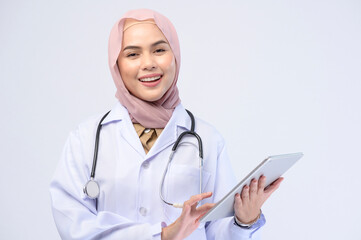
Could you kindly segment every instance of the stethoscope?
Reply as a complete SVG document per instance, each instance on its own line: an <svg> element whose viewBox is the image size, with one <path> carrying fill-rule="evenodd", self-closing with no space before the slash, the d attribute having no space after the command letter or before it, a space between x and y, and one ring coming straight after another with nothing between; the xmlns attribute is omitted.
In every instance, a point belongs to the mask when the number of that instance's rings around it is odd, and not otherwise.
<svg viewBox="0 0 361 240"><path fill-rule="evenodd" d="M194 131L195 125L195 120L193 115L190 111L186 110L191 119L191 130L182 132L175 142L172 148L171 153L169 157L168 162L163 174L161 184L160 183L159 195L162 201L168 205L178 208L182 208L184 204L180 203L171 203L165 200L163 193L163 189L164 181L174 155L180 142L185 135L191 135L195 137L198 141L199 153L199 174L200 178L199 185L199 193L202 194L202 181L203 159L203 149L201 137ZM101 124L102 122L110 112L109 111L102 117L98 125L96 133L95 145L94 152L92 168L90 178L83 188L84 193L88 198L93 199L98 199L100 192L100 188L98 183L95 179L95 174L97 162L99 142L100 131L102 126Z"/></svg>

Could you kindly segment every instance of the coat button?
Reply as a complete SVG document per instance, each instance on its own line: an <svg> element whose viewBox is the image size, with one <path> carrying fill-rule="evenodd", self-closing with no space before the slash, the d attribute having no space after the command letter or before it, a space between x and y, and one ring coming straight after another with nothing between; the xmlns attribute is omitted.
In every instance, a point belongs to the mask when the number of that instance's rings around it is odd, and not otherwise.
<svg viewBox="0 0 361 240"><path fill-rule="evenodd" d="M149 161L145 161L142 165L144 169L148 169L150 164Z"/></svg>
<svg viewBox="0 0 361 240"><path fill-rule="evenodd" d="M147 209L143 207L141 207L139 208L139 212L142 216L146 216L147 212Z"/></svg>
<svg viewBox="0 0 361 240"><path fill-rule="evenodd" d="M149 133L151 129L147 128L144 130L144 133Z"/></svg>

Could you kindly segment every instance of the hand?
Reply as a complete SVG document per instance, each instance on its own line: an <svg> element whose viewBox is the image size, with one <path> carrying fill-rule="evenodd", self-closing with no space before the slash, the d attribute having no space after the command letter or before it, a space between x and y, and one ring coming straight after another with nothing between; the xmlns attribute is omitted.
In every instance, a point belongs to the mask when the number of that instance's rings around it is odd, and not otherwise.
<svg viewBox="0 0 361 240"><path fill-rule="evenodd" d="M206 198L209 198L213 194L210 192L204 193L192 196L188 201L184 202L182 211L181 215L175 222L168 226L162 229L161 240L178 240L183 239L190 235L194 230L196 230L199 225L199 219L211 209L215 204L207 203L197 208L198 202Z"/></svg>
<svg viewBox="0 0 361 240"><path fill-rule="evenodd" d="M248 224L252 222L257 219L258 215L260 214L260 210L263 204L270 196L280 185L284 178L279 178L265 189L266 180L266 176L261 176L257 182L256 178L251 181L250 186L246 185L242 190L241 194L237 193L235 196L235 200L234 207L235 213L238 220L245 224Z"/></svg>

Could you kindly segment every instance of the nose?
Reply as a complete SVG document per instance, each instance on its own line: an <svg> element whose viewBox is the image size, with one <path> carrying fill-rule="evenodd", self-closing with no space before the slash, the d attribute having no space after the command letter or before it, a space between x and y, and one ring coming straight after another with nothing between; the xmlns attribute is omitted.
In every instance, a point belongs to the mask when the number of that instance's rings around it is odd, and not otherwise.
<svg viewBox="0 0 361 240"><path fill-rule="evenodd" d="M142 70L153 70L155 69L157 65L154 58L151 54L144 54L142 58Z"/></svg>

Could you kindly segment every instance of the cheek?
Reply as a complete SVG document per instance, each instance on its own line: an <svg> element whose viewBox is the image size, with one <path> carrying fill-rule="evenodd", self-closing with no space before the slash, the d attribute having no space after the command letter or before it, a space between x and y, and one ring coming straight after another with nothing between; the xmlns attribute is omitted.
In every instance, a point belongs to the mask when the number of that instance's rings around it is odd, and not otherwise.
<svg viewBox="0 0 361 240"><path fill-rule="evenodd" d="M124 83L127 85L133 82L132 80L137 77L137 72L138 74L137 68L135 63L130 63L126 61L124 61L119 64L118 65L119 71Z"/></svg>
<svg viewBox="0 0 361 240"><path fill-rule="evenodd" d="M175 60L173 56L168 56L167 59L166 57L162 63L163 69L167 72L168 76L169 77L170 77L172 81L174 80L176 69L176 65Z"/></svg>

